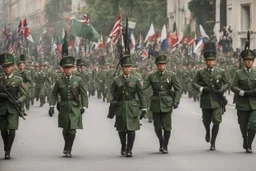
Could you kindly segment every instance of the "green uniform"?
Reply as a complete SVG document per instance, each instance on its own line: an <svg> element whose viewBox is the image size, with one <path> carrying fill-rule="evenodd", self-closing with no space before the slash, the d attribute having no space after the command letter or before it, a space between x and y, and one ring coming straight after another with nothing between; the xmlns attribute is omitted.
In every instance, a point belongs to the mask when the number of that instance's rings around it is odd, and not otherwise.
<svg viewBox="0 0 256 171"><path fill-rule="evenodd" d="M222 120L222 116L224 108L223 107L220 103L211 93L215 94L218 99L223 96L224 92L228 89L230 85L224 70L214 67L216 68L206 68L198 71L196 75L193 80L192 85L196 90L201 92L202 93L200 99L200 106L202 110L203 116L202 114L203 121L206 131L206 142L210 142L210 125L212 121L213 123L212 132L211 145L210 149L215 151L215 143L216 139L219 129L219 124L220 124ZM204 56L206 60L216 60L216 48L214 43L213 42L209 42L205 44L204 51Z"/></svg>
<svg viewBox="0 0 256 171"><path fill-rule="evenodd" d="M45 84L46 80L46 74L42 71L36 71L35 74L35 94L36 100L40 99L40 106L43 106L45 104L46 90Z"/></svg>
<svg viewBox="0 0 256 171"><path fill-rule="evenodd" d="M143 84L143 89L147 89L150 85L152 87L153 93L151 97L150 109L153 113L153 116L155 132L159 140L160 147L159 151L164 153L168 153L168 147L169 139L171 134L172 122L171 118L173 107L177 108L181 97L181 91L180 84L177 78L175 73L170 71L165 70L164 72L154 71L156 72L151 73ZM156 58L155 63L158 64L166 64L168 58L164 55L161 55ZM163 136L162 129L165 131Z"/></svg>

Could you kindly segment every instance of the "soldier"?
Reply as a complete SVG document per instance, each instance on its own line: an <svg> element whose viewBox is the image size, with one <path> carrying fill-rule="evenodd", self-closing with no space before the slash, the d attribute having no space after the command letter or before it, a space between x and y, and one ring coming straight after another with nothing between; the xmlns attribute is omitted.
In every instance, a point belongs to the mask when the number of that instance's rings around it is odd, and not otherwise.
<svg viewBox="0 0 256 171"><path fill-rule="evenodd" d="M153 91L153 95L151 97L150 109L153 113L153 117L155 132L159 140L160 146L159 151L165 154L168 153L168 146L169 140L171 133L171 122L172 122L171 118L172 110L178 107L181 96L181 90L180 85L175 73L170 71L166 70L167 57L164 55L160 55L155 59L155 63L158 69L158 70L150 74L147 78L143 85L144 90L151 86ZM164 135L162 134L164 130Z"/></svg>
<svg viewBox="0 0 256 171"><path fill-rule="evenodd" d="M25 70L26 65L25 64L25 56L26 55L22 54L20 56L20 61L18 63L18 68L19 70L15 72L14 71L14 75L18 76L22 78L24 85L25 83L24 87L25 91L26 89L26 93L28 97L25 103L25 106L28 111L30 107L30 94L29 85L33 83L32 82L30 75L32 74L27 70Z"/></svg>
<svg viewBox="0 0 256 171"><path fill-rule="evenodd" d="M146 112L146 103L145 96L143 91L139 80L135 76L131 74L132 64L131 60L129 55L125 55L121 60L121 65L123 74L114 78L112 85L110 90L113 97L115 96L117 92L122 92L118 101L118 105L116 111L116 119L115 126L118 132L120 138L121 144L121 156L132 157L132 150L135 138L135 131L139 130L140 126L139 119L139 105L135 97L136 93L139 99L142 110L142 117ZM126 144L126 139L127 141L127 147Z"/></svg>
<svg viewBox="0 0 256 171"><path fill-rule="evenodd" d="M13 95L17 97L18 97L17 100L10 102L8 99L8 95L3 92L0 93L0 100L1 98L0 104L1 108L0 109L0 124L1 134L4 144L5 155L5 159L10 159L11 155L10 154L13 142L14 142L16 130L18 129L19 123L19 115L17 111L15 110L14 106L20 106L21 103L25 102L27 95L24 88L24 85L21 78L13 75L14 67L14 56L10 54L6 53L0 55L0 63L3 68L4 73L0 78L0 89L2 89L6 87L6 86L11 87L14 93Z"/></svg>
<svg viewBox="0 0 256 171"><path fill-rule="evenodd" d="M84 84L81 78L72 74L74 68L75 58L71 56L63 57L60 62L60 66L62 66L64 70L64 74L60 77L58 77L54 85L51 95L50 101L49 116L52 117L54 113L54 106L58 100L58 94L61 100L59 106L60 106L58 118L58 123L59 127L63 128L63 135L65 143L63 153L68 157L72 157L71 153L73 144L76 134L76 129L83 129L82 120L82 115L88 106L88 99ZM81 97L81 102L79 101Z"/></svg>
<svg viewBox="0 0 256 171"><path fill-rule="evenodd" d="M252 153L252 143L254 139L255 135L256 127L256 84L255 80L256 76L256 71L253 67L254 60L256 56L254 52L248 49L241 52L241 57L243 58L244 68L241 68L243 69L237 71L234 77L232 82L231 89L236 95L236 105L238 120L243 139L243 147L246 151L248 153Z"/></svg>
<svg viewBox="0 0 256 171"><path fill-rule="evenodd" d="M204 125L206 130L206 134L205 138L206 142L210 142L210 127L212 121L213 123L210 150L215 150L215 143L216 139L219 129L219 125L222 120L223 109L224 107L219 99L219 98L223 97L224 92L229 88L229 84L224 70L215 67L216 61L216 48L214 42L206 42L204 45L204 56L207 67L205 69L199 70L193 80L192 85L196 90L202 92L200 99L200 106L202 110L203 115L202 116Z"/></svg>

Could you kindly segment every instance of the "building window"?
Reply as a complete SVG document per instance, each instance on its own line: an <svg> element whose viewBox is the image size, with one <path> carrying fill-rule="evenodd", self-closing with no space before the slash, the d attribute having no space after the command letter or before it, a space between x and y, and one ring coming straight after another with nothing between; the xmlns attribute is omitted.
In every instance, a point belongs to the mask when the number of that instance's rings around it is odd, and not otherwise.
<svg viewBox="0 0 256 171"><path fill-rule="evenodd" d="M250 23L251 19L250 14L251 13L250 10L250 4L246 4L248 5L241 5L241 29L242 31L250 29Z"/></svg>

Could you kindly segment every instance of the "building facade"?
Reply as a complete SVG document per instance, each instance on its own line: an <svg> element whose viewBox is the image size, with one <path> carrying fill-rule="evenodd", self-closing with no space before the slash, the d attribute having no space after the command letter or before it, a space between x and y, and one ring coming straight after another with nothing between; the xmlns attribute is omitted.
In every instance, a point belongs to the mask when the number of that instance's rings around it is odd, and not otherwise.
<svg viewBox="0 0 256 171"><path fill-rule="evenodd" d="M232 45L233 49L243 49L244 47L247 36L247 31L251 29L251 37L250 41L251 43L250 48L252 49L256 49L256 0L223 0L216 0L216 17L215 34L219 39L220 35L219 31L221 28L220 15L224 13L221 13L221 3L225 1L226 7L226 17L226 23L227 27L231 26L232 30L233 30L231 35L233 42L232 40Z"/></svg>
<svg viewBox="0 0 256 171"><path fill-rule="evenodd" d="M180 32L185 32L188 25L191 27L191 31L194 32L195 32L195 28L196 26L195 22L192 18L192 15L189 9L188 8L188 3L192 0L167 0L167 12L168 22L169 28L168 26L168 31L172 32L174 23L176 23L176 27L179 33Z"/></svg>

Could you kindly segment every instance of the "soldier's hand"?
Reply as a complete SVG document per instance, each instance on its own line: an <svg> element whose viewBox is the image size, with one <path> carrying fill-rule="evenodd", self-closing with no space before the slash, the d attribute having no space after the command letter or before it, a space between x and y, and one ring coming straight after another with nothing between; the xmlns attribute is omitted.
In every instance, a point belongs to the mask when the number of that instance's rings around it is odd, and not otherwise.
<svg viewBox="0 0 256 171"><path fill-rule="evenodd" d="M50 117L52 117L54 113L54 107L50 107L48 113Z"/></svg>
<svg viewBox="0 0 256 171"><path fill-rule="evenodd" d="M223 95L225 91L226 90L220 89L215 92L218 94Z"/></svg>
<svg viewBox="0 0 256 171"><path fill-rule="evenodd" d="M211 90L207 87L203 87L203 93L209 93L210 91Z"/></svg>
<svg viewBox="0 0 256 171"><path fill-rule="evenodd" d="M82 109L81 107L80 112L82 115L85 111L85 109L83 108Z"/></svg>
<svg viewBox="0 0 256 171"><path fill-rule="evenodd" d="M146 109L142 109L141 112L140 116L140 120L144 118L146 113L147 113L147 110Z"/></svg>
<svg viewBox="0 0 256 171"><path fill-rule="evenodd" d="M0 93L0 98L3 99L7 99L8 97L9 96L5 93Z"/></svg>
<svg viewBox="0 0 256 171"><path fill-rule="evenodd" d="M173 107L174 109L178 108L179 103L175 102L173 103Z"/></svg>
<svg viewBox="0 0 256 171"><path fill-rule="evenodd" d="M255 96L256 95L256 91L252 90L247 90L245 91L244 92L244 96Z"/></svg>
<svg viewBox="0 0 256 171"><path fill-rule="evenodd" d="M16 107L20 106L21 102L19 100L15 100L13 103L13 106Z"/></svg>

